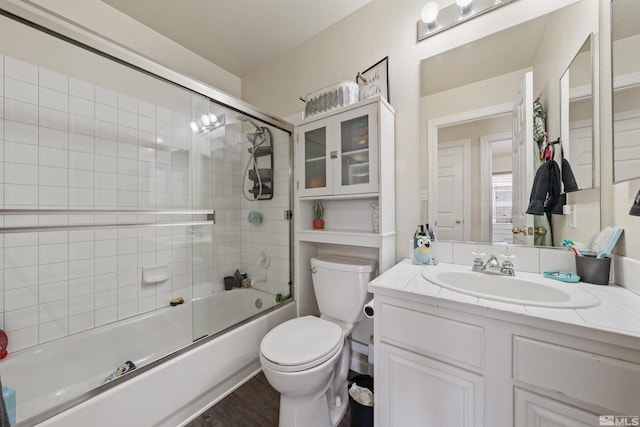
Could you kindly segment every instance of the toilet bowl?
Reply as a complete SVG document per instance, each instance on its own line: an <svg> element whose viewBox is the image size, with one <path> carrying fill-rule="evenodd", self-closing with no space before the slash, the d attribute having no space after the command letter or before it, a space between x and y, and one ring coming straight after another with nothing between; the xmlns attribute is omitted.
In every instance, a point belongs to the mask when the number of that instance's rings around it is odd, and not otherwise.
<svg viewBox="0 0 640 427"><path fill-rule="evenodd" d="M346 411L348 403L347 382L351 356L351 347L349 337L355 323L360 320L367 293L367 286L377 267L376 261L345 257L328 256L311 258L313 284L321 316L305 316L289 320L277 326L265 335L260 345L260 359L264 374L269 382L280 394L280 426L325 427L338 425Z"/></svg>

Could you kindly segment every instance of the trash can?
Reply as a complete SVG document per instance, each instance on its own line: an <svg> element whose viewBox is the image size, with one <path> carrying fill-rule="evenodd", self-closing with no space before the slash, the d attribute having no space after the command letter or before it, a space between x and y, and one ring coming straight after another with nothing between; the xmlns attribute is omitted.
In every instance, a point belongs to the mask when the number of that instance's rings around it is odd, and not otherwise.
<svg viewBox="0 0 640 427"><path fill-rule="evenodd" d="M351 391L349 394L349 407L350 411L351 427L373 427L374 423L373 406L366 405L359 402L353 397ZM349 382L349 391L354 384L360 387L368 389L373 393L374 391L374 382L373 377L366 375L359 375L352 378Z"/></svg>

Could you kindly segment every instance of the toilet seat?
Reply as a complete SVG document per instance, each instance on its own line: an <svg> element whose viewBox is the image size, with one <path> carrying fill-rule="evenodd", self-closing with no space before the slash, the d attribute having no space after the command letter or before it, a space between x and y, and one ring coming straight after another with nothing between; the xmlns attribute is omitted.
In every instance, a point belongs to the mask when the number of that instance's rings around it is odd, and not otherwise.
<svg viewBox="0 0 640 427"><path fill-rule="evenodd" d="M343 332L340 326L329 321L313 316L305 316L289 320L279 325L266 334L261 343L260 350L264 362L268 363L270 368L278 371L291 372L297 372L317 366L329 359L342 349L343 341Z"/></svg>

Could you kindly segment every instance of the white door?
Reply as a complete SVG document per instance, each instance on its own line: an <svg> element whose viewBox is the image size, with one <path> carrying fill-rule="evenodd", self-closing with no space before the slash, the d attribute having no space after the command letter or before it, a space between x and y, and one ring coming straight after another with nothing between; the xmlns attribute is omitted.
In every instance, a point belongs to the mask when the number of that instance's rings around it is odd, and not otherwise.
<svg viewBox="0 0 640 427"><path fill-rule="evenodd" d="M593 132L593 128L590 119L584 121L574 122L570 123L569 136L570 156L565 151L565 158L570 161L570 165L579 189L588 189L593 187L593 140L592 136Z"/></svg>
<svg viewBox="0 0 640 427"><path fill-rule="evenodd" d="M534 175L533 140L533 72L527 72L515 100L512 114L513 130L513 231L513 243L533 245L534 241L533 230L534 220L532 215L526 214L532 189Z"/></svg>
<svg viewBox="0 0 640 427"><path fill-rule="evenodd" d="M640 137L640 111L635 111L617 114L614 119L614 138L615 142L614 147L614 178L616 182L628 180L637 177L640 170L640 146L637 141Z"/></svg>
<svg viewBox="0 0 640 427"><path fill-rule="evenodd" d="M464 166L468 158L468 152L469 140L462 140L442 143L438 143L438 182L437 219L436 223L438 238L445 240L468 241L470 237L469 219L466 213L468 209L468 190L465 185L465 177L468 173Z"/></svg>

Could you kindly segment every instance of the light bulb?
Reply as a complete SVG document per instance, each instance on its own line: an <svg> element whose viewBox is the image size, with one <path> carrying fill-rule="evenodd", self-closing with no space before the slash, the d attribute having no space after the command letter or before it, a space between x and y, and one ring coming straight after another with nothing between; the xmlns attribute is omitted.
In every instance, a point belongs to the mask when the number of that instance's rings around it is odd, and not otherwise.
<svg viewBox="0 0 640 427"><path fill-rule="evenodd" d="M438 4L434 1L426 3L421 12L421 20L427 24L430 28L435 25L439 11Z"/></svg>
<svg viewBox="0 0 640 427"><path fill-rule="evenodd" d="M472 0L456 0L456 3L461 10L461 14L465 14L469 12L471 10Z"/></svg>
<svg viewBox="0 0 640 427"><path fill-rule="evenodd" d="M210 122L210 118L209 117L207 114L203 114L200 118L200 119L204 126L209 126Z"/></svg>
<svg viewBox="0 0 640 427"><path fill-rule="evenodd" d="M210 123L216 123L218 120L217 116L215 114L211 113L209 115Z"/></svg>
<svg viewBox="0 0 640 427"><path fill-rule="evenodd" d="M192 131L194 132L198 132L199 129L197 123L195 121L191 121L189 125Z"/></svg>

